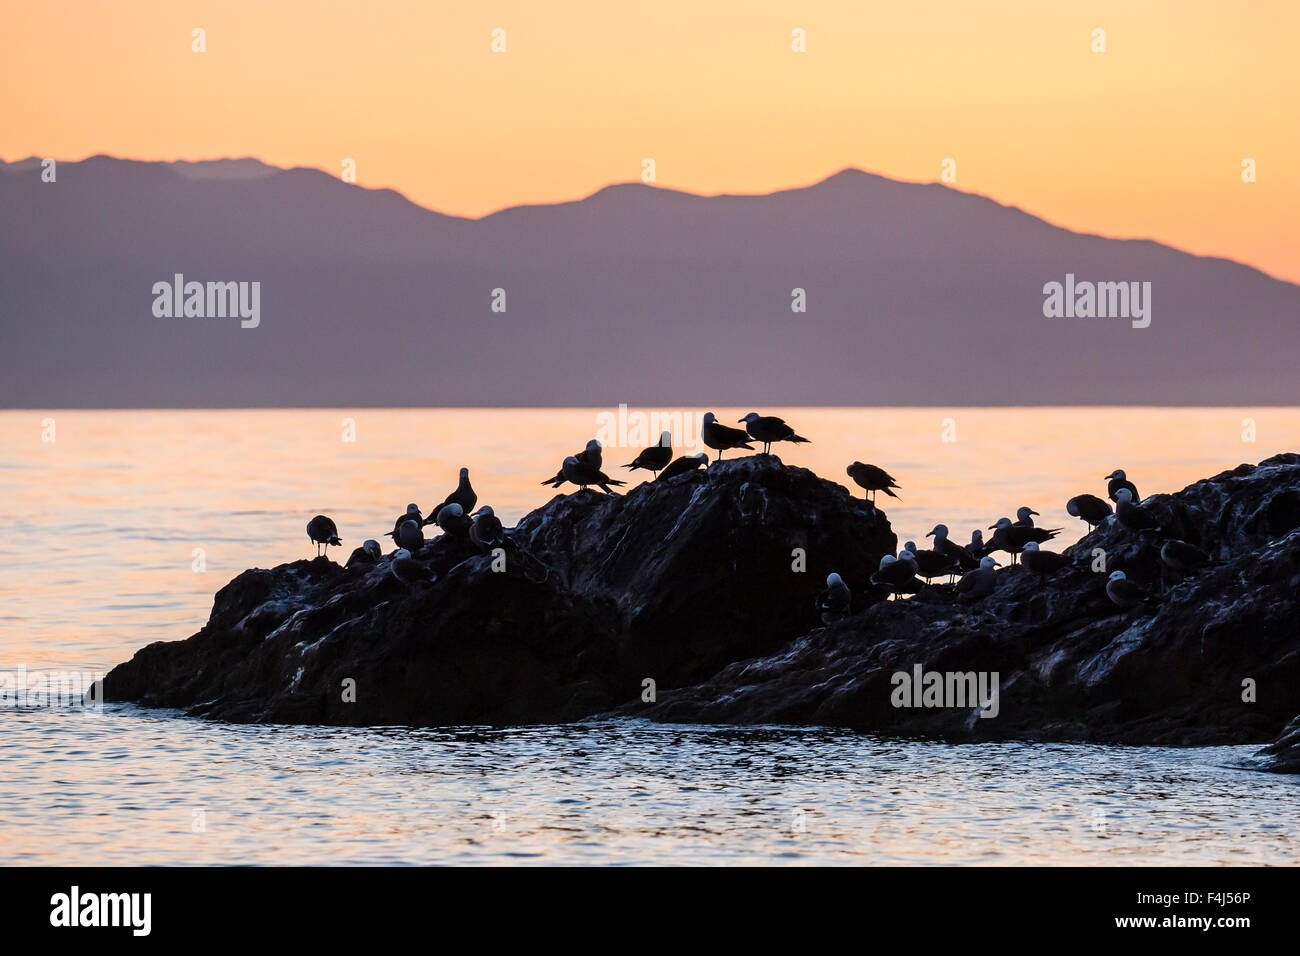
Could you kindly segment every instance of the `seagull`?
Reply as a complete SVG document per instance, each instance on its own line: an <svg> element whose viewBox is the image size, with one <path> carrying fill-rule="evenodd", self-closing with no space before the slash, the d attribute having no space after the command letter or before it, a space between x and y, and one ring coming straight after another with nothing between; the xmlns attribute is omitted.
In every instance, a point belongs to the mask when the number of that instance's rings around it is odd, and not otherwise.
<svg viewBox="0 0 1300 956"><path fill-rule="evenodd" d="M345 566L347 569L355 566L372 565L378 562L382 557L382 552L379 543L372 539L368 539L363 544L352 552Z"/></svg>
<svg viewBox="0 0 1300 956"><path fill-rule="evenodd" d="M983 557L988 554L988 548L985 544L982 532L979 528L972 531L972 540L965 548L974 558L978 559Z"/></svg>
<svg viewBox="0 0 1300 956"><path fill-rule="evenodd" d="M599 469L603 464L603 453L599 440L591 439L587 443L583 451L579 452L571 457L582 463L588 463ZM557 488L568 480L564 475L562 466L553 478L544 480L541 484Z"/></svg>
<svg viewBox="0 0 1300 956"><path fill-rule="evenodd" d="M755 412L751 412L738 421L746 424L747 433L754 440L764 443L763 453L768 454L772 443L778 441L788 441L794 443L807 443L811 441L798 435L781 418L774 416L760 416Z"/></svg>
<svg viewBox="0 0 1300 956"><path fill-rule="evenodd" d="M1108 495L1113 501L1118 501L1117 493L1120 488L1126 488L1131 492L1133 501L1138 503L1141 499L1134 484L1127 479L1125 471L1121 469L1117 469L1104 478L1109 479L1108 488Z"/></svg>
<svg viewBox="0 0 1300 956"><path fill-rule="evenodd" d="M468 468L462 467L459 472L459 480L457 488L447 496L441 504L431 510L429 517L423 523L427 525L435 523L437 514L446 506L453 503L459 504L466 514L472 513L479 498L471 486Z"/></svg>
<svg viewBox="0 0 1300 956"><path fill-rule="evenodd" d="M606 475L596 466L588 462L582 462L573 456L565 458L561 471L565 480L579 486L581 490L586 490L588 485L598 485L607 494L614 494L609 485L625 485L625 481L613 479Z"/></svg>
<svg viewBox="0 0 1300 956"><path fill-rule="evenodd" d="M1071 564L1070 559L1059 553L1040 550L1037 542L1031 541L1025 544L1020 556L1020 563L1029 571L1040 574L1052 574Z"/></svg>
<svg viewBox="0 0 1300 956"><path fill-rule="evenodd" d="M1025 544L1031 541L1043 543L1053 538L1060 533L1060 529L1042 529L1030 526L1014 525L1009 518L1002 517L989 529L994 531L993 538L988 547L989 552L1002 550L1012 555L1013 563Z"/></svg>
<svg viewBox="0 0 1300 956"><path fill-rule="evenodd" d="M633 470L640 469L650 470L657 476L658 472L666 467L672 461L671 435L670 431L665 430L661 434L657 445L643 449L632 462L622 467Z"/></svg>
<svg viewBox="0 0 1300 956"><path fill-rule="evenodd" d="M1034 523L1031 516L1039 515L1039 513L1026 506L1022 506L1017 511L1017 519L1014 523L1015 526L1024 527L1034 527Z"/></svg>
<svg viewBox="0 0 1300 956"><path fill-rule="evenodd" d="M321 553L320 545L323 544L326 556L330 545L340 546L342 542L338 535L335 523L331 518L323 515L318 515L310 520L306 528L309 539L318 546L318 557Z"/></svg>
<svg viewBox="0 0 1300 956"><path fill-rule="evenodd" d="M707 465L708 455L702 452L677 458L659 473L655 480L661 482L666 481L676 476L695 471L703 465Z"/></svg>
<svg viewBox="0 0 1300 956"><path fill-rule="evenodd" d="M403 547L397 551L392 558L391 569L393 576L406 585L411 586L421 583L430 583L437 579L435 574L425 565L413 558L412 553Z"/></svg>
<svg viewBox="0 0 1300 956"><path fill-rule="evenodd" d="M1151 601L1151 596L1143 589L1127 579L1125 572L1118 570L1110 573L1105 589L1107 595L1112 602L1122 608L1132 608Z"/></svg>
<svg viewBox="0 0 1300 956"><path fill-rule="evenodd" d="M436 522L439 528L446 534L456 537L464 537L468 535L472 524L471 518L467 517L462 506L457 503L453 502L446 505L439 510L436 517Z"/></svg>
<svg viewBox="0 0 1300 956"><path fill-rule="evenodd" d="M1066 510L1072 516L1082 519L1088 524L1090 532L1097 526L1104 522L1113 512L1111 505L1106 501L1096 496L1089 494L1082 494L1069 499L1066 504Z"/></svg>
<svg viewBox="0 0 1300 956"><path fill-rule="evenodd" d="M414 520L419 526L425 523L417 504L408 504L406 511L395 520L393 530L384 534L393 538L396 544L400 529L402 524L409 520Z"/></svg>
<svg viewBox="0 0 1300 956"><path fill-rule="evenodd" d="M959 602L966 603L979 600L991 593L995 588L997 581L995 568L999 565L992 557L987 555L981 558L979 567L964 574L957 584L955 589Z"/></svg>
<svg viewBox="0 0 1300 956"><path fill-rule="evenodd" d="M469 530L470 540L481 550L486 553L504 545L504 530L500 519L496 517L491 506L485 505L471 516L475 519Z"/></svg>
<svg viewBox="0 0 1300 956"><path fill-rule="evenodd" d="M1158 533L1161 529L1155 517L1147 510L1141 506L1133 503L1134 496L1128 487L1119 487L1116 492L1116 518L1128 529L1139 533L1149 531Z"/></svg>
<svg viewBox="0 0 1300 956"><path fill-rule="evenodd" d="M969 549L950 540L948 536L949 532L947 526L939 523L926 537L935 537L933 551L951 558L953 564L950 572L972 570L980 565L978 560Z"/></svg>
<svg viewBox="0 0 1300 956"><path fill-rule="evenodd" d="M958 566L957 560L950 555L937 549L933 550L918 550L914 542L909 541L905 545L904 551L911 554L916 565L918 576L922 577L928 585L934 576L948 573L955 570Z"/></svg>
<svg viewBox="0 0 1300 956"><path fill-rule="evenodd" d="M395 542L402 548L414 553L419 551L423 547L425 540L421 525L411 518L402 522L395 536Z"/></svg>
<svg viewBox="0 0 1300 956"><path fill-rule="evenodd" d="M882 469L876 466L856 461L847 467L847 474L860 487L872 494L870 499L874 505L876 491L883 491L891 497L898 498L890 489L900 487L892 476Z"/></svg>
<svg viewBox="0 0 1300 956"><path fill-rule="evenodd" d="M717 422L716 417L713 412L709 412L704 415L701 428L701 438L706 446L718 451L718 460L721 460L723 451L728 449L739 448L754 450L752 445L748 444L749 436L746 431L729 427Z"/></svg>
<svg viewBox="0 0 1300 956"><path fill-rule="evenodd" d="M830 573L826 580L827 589L818 597L816 606L823 624L831 624L845 617L849 611L851 599L851 592L843 582L838 573Z"/></svg>
<svg viewBox="0 0 1300 956"><path fill-rule="evenodd" d="M915 566L908 561L887 554L882 557L877 572L871 576L870 582L874 585L882 585L887 587L892 595L896 597L905 590L914 592L919 584L915 579Z"/></svg>

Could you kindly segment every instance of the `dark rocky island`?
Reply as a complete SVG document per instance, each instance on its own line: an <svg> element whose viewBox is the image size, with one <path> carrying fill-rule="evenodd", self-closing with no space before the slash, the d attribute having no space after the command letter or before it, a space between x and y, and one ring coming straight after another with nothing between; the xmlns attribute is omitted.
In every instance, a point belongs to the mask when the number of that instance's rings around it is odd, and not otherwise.
<svg viewBox="0 0 1300 956"><path fill-rule="evenodd" d="M923 586L910 600L892 601L868 579L897 542L886 516L839 485L765 455L745 457L612 497L588 491L557 497L519 521L503 563L463 539L440 535L416 555L438 575L434 584L406 585L390 574L389 559L347 570L324 557L241 574L218 592L209 622L189 640L150 644L104 678L105 699L181 709L192 715L239 722L442 725L552 722L615 714L678 722L815 724L956 741L1020 739L1184 746L1273 742L1257 759L1265 770L1300 770L1300 479L1300 456L1286 453L1145 501L1164 531L1139 535L1110 520L1066 550L1074 564L1043 576L1018 566L999 570L992 595L959 604L950 585ZM979 706L895 707L893 677L919 666L930 672L998 674L997 716L980 717ZM853 591L846 618L822 627L813 604L831 570ZM1169 536L1198 545L1215 563L1180 576L1161 564L1160 543ZM1154 594L1148 605L1121 610L1105 594L1106 574L1116 569Z"/></svg>

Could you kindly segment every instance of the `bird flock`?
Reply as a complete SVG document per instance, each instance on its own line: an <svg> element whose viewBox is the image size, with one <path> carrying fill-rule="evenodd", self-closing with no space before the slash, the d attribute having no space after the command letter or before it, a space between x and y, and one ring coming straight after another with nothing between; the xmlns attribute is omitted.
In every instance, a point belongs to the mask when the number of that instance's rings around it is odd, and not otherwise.
<svg viewBox="0 0 1300 956"><path fill-rule="evenodd" d="M939 523L926 535L934 541L927 550L908 540L897 555L884 555L869 582L895 598L914 593L937 577L948 577L959 603L977 602L993 591L997 583L995 554L1002 552L1034 574L1052 575L1073 564L1067 556L1040 548L1063 530L1036 527L1033 519L1040 513L1022 505L1014 518L1002 517L986 529L992 533L987 542L981 529L974 530L968 545L951 540L948 527ZM391 561L391 574L408 586L435 580L434 572L417 557L426 544L424 529L433 524L445 535L464 540L481 553L516 549L490 505L475 509L478 501L466 468L460 468L458 486L425 516L416 503L409 504L386 534L397 546ZM1105 477L1109 501L1093 494L1076 495L1066 503L1066 513L1085 522L1090 532L1112 517L1128 530L1138 534L1161 534L1160 522L1141 503L1136 487L1119 468ZM776 442L808 443L781 418L751 412L738 421L744 428L725 426L710 411L703 416L700 438L721 460L724 451L742 449L768 454ZM601 442L591 438L582 450L564 458L558 471L540 484L557 489L567 483L584 491L594 486L609 494L628 483L605 474ZM657 483L709 466L707 453L689 454L674 458L670 431L663 431L657 443L642 450L624 469L649 471ZM898 481L882 467L854 460L845 470L873 510L878 492L897 499ZM852 593L838 573L830 573L815 605L823 623L831 623L849 614ZM1211 564L1210 555L1188 542L1168 538L1159 552L1164 565L1180 575ZM1129 609L1152 601L1153 597L1118 570L1108 575L1106 594L1115 605ZM307 525L308 538L317 546L317 556L342 543L334 520L318 514ZM379 543L371 538L352 552L345 567L375 565L384 557Z"/></svg>
<svg viewBox="0 0 1300 956"><path fill-rule="evenodd" d="M995 552L1004 552L1032 573L1049 576L1074 564L1065 554L1041 550L1041 545L1056 537L1063 530L1038 528L1032 519L1040 513L1026 506L1019 507L1015 521L1003 516L987 529L994 533L986 543L982 530L976 529L969 544L963 545L950 540L948 526L939 523L926 535L934 539L932 549L920 549L910 540L897 555L884 555L869 583L887 590L892 598L915 593L935 577L946 575L956 580L954 590L958 603L977 602L992 592L997 584ZM1066 503L1067 514L1085 521L1090 532L1112 517L1128 531L1141 535L1163 533L1156 516L1141 504L1136 487L1119 468L1106 476L1108 501L1091 493L1075 496ZM1199 547L1170 537L1164 540L1160 550L1161 566L1181 575L1213 564L1211 557ZM831 573L815 604L823 622L829 624L848 615L852 595L839 573ZM1114 605L1127 609L1154 602L1154 596L1128 578L1123 570L1110 572L1104 592ZM860 486L892 493L886 486L897 487L880 469L854 462L848 472Z"/></svg>

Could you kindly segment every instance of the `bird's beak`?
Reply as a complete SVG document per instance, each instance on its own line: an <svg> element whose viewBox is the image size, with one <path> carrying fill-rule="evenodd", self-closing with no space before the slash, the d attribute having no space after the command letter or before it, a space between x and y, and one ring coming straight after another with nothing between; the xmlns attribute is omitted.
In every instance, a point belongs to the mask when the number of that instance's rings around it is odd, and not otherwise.
<svg viewBox="0 0 1300 956"><path fill-rule="evenodd" d="M472 517L477 516L480 514L482 509L478 509L473 512L471 512L470 516Z"/></svg>
<svg viewBox="0 0 1300 956"><path fill-rule="evenodd" d="M1040 513L1032 510L1028 513L1036 516L1040 516Z"/></svg>
<svg viewBox="0 0 1300 956"><path fill-rule="evenodd" d="M988 530L994 530L996 527L996 525L992 526L990 526L989 525Z"/></svg>
<svg viewBox="0 0 1300 956"><path fill-rule="evenodd" d="M928 537L933 536L934 532L930 532L925 535Z"/></svg>
<svg viewBox="0 0 1300 956"><path fill-rule="evenodd" d="M745 421L745 419L743 418L739 420L737 420L737 423L744 423Z"/></svg>

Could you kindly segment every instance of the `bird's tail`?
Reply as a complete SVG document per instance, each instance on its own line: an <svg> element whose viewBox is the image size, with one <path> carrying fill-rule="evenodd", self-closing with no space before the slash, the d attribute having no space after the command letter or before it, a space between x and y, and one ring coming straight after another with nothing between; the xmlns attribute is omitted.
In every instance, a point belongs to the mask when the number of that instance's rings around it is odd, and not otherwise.
<svg viewBox="0 0 1300 956"><path fill-rule="evenodd" d="M336 535L330 538L328 544L335 546L341 546L342 543L340 538Z"/></svg>
<svg viewBox="0 0 1300 956"><path fill-rule="evenodd" d="M884 493L891 497L898 499L900 497L893 492L893 491L888 488L883 488L885 489L881 489Z"/></svg>
<svg viewBox="0 0 1300 956"><path fill-rule="evenodd" d="M794 443L810 443L810 440L796 434L791 436L788 440Z"/></svg>
<svg viewBox="0 0 1300 956"><path fill-rule="evenodd" d="M619 486L625 485L628 483L625 481L616 479L608 478L607 483L612 485Z"/></svg>

